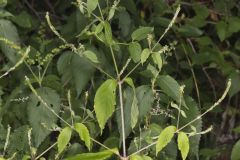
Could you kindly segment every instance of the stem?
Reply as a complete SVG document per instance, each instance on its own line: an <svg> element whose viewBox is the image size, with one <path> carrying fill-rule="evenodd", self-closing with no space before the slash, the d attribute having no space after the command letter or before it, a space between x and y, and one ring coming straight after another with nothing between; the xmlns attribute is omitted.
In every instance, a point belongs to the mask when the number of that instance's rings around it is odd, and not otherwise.
<svg viewBox="0 0 240 160"><path fill-rule="evenodd" d="M122 87L122 81L119 81L118 83L119 89L120 103L121 117L122 132L123 149L123 156L125 159L126 155L126 151L125 136L125 126L124 115L123 102Z"/></svg>
<svg viewBox="0 0 240 160"><path fill-rule="evenodd" d="M90 139L93 141L104 148L110 151L120 157L121 157L121 154L120 156L118 152L116 152L110 148L99 142L93 138Z"/></svg>
<svg viewBox="0 0 240 160"><path fill-rule="evenodd" d="M119 76L119 72L118 67L116 61L116 59L111 45L110 48L110 49L112 57L114 64L115 70L117 74L117 76Z"/></svg>
<svg viewBox="0 0 240 160"><path fill-rule="evenodd" d="M51 149L58 143L56 142L44 151L38 156L34 159L36 160L40 158Z"/></svg>
<svg viewBox="0 0 240 160"><path fill-rule="evenodd" d="M135 65L133 69L124 77L122 81L123 81L133 72L134 72L137 67L142 63L140 61L139 63Z"/></svg>

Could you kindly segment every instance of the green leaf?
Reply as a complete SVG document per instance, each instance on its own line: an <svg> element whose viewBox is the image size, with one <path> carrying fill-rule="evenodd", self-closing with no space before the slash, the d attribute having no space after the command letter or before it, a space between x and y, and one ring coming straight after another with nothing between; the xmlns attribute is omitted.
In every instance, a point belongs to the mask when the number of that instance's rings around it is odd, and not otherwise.
<svg viewBox="0 0 240 160"><path fill-rule="evenodd" d="M165 147L166 147L169 142L170 144L170 142L172 139L176 130L176 127L174 126L170 126L168 127L167 127L161 132L157 141L156 148L156 155Z"/></svg>
<svg viewBox="0 0 240 160"><path fill-rule="evenodd" d="M105 151L94 153L88 153L78 154L72 157L66 158L66 160L104 160L111 157L113 154L113 152L111 151L118 152L118 150L116 149L112 149L112 151L107 150Z"/></svg>
<svg viewBox="0 0 240 160"><path fill-rule="evenodd" d="M104 22L104 25L105 37L107 44L110 45L113 43L112 36L112 31L111 26L108 22Z"/></svg>
<svg viewBox="0 0 240 160"><path fill-rule="evenodd" d="M128 77L124 79L124 83L125 82L133 88L134 91L135 89L135 88L132 78Z"/></svg>
<svg viewBox="0 0 240 160"><path fill-rule="evenodd" d="M232 72L234 73L230 74L229 78L231 79L232 84L230 88L228 93L230 97L230 98L236 94L240 91L240 82L239 84L240 80L240 73L238 72Z"/></svg>
<svg viewBox="0 0 240 160"><path fill-rule="evenodd" d="M193 8L197 16L203 18L203 19L207 18L209 14L209 9L204 5L199 5L201 4L197 5L193 5Z"/></svg>
<svg viewBox="0 0 240 160"><path fill-rule="evenodd" d="M179 103L180 103L180 86L175 79L174 80L171 76L167 75L161 75L163 76L159 76L159 78L157 80L157 84L163 91L163 92L173 99ZM185 101L182 96L181 101L182 105L186 107L187 107Z"/></svg>
<svg viewBox="0 0 240 160"><path fill-rule="evenodd" d="M115 109L116 101L116 97L115 92L117 84L117 82L116 80L108 79L99 87L96 93L94 100L94 107L97 119L98 122L102 132L103 129L107 121L112 115Z"/></svg>
<svg viewBox="0 0 240 160"><path fill-rule="evenodd" d="M138 101L135 95L132 102L131 111L131 124L132 130L134 128L138 121L139 115L138 105Z"/></svg>
<svg viewBox="0 0 240 160"><path fill-rule="evenodd" d="M148 156L142 155L132 155L131 157L130 155L130 160L152 160L152 158Z"/></svg>
<svg viewBox="0 0 240 160"><path fill-rule="evenodd" d="M142 49L140 44L136 42L132 42L132 44L131 42L128 48L128 50L130 54L130 56L135 63L139 62L141 58L141 55Z"/></svg>
<svg viewBox="0 0 240 160"><path fill-rule="evenodd" d="M139 41L143 39L146 39L148 35L149 34L153 32L154 28L152 27L141 27L139 28L133 32L131 36L133 41L136 41L134 40Z"/></svg>
<svg viewBox="0 0 240 160"><path fill-rule="evenodd" d="M240 160L240 140L238 140L233 147L231 154L231 160Z"/></svg>
<svg viewBox="0 0 240 160"><path fill-rule="evenodd" d="M98 4L98 0L87 0L87 8L89 13L91 14L96 8Z"/></svg>
<svg viewBox="0 0 240 160"><path fill-rule="evenodd" d="M37 148L42 142L50 133L52 131L50 131L45 127L51 128L56 123L57 119L57 117L45 106L44 106L34 94L30 94L30 99L27 105L28 115L28 119L31 126L32 127L33 141L33 142ZM45 88L40 88L36 90L38 94L44 101L49 106L53 109L56 114L58 114L60 110L60 98L58 94L53 90L49 88L43 87Z"/></svg>
<svg viewBox="0 0 240 160"><path fill-rule="evenodd" d="M188 24L185 25L177 29L179 33L183 36L190 37L198 37L202 35L203 33L203 31L198 28Z"/></svg>
<svg viewBox="0 0 240 160"><path fill-rule="evenodd" d="M151 51L147 48L143 50L141 54L141 62L143 65L144 61L145 63L146 61L150 55L151 53Z"/></svg>
<svg viewBox="0 0 240 160"><path fill-rule="evenodd" d="M72 52L66 51L68 52L63 53L58 60L57 65L58 72L62 75L62 83L65 84L71 82L69 83L73 84L75 89L76 89L78 97L80 95L83 89L85 89L86 86L92 77L95 71L95 69L92 65L91 66L87 60Z"/></svg>
<svg viewBox="0 0 240 160"><path fill-rule="evenodd" d="M90 151L91 149L91 139L90 134L88 129L84 124L80 123L76 123L74 126L74 127L78 133L82 141L84 141L86 146L87 146Z"/></svg>
<svg viewBox="0 0 240 160"><path fill-rule="evenodd" d="M121 33L123 37L127 37L130 33L132 25L132 20L128 12L124 10L118 10L119 14L118 13L119 22L118 27L121 29Z"/></svg>
<svg viewBox="0 0 240 160"><path fill-rule="evenodd" d="M84 50L83 54L85 57L94 63L99 63L98 59L95 53L89 50L85 51Z"/></svg>
<svg viewBox="0 0 240 160"><path fill-rule="evenodd" d="M0 8L3 8L7 5L8 1L9 0L1 0L0 3Z"/></svg>
<svg viewBox="0 0 240 160"><path fill-rule="evenodd" d="M0 37L2 37L8 39L10 41L14 42L15 44L19 44L20 41L18 33L16 28L12 23L11 21L3 19L0 19ZM18 56L16 51L4 43L2 42L0 42L0 46L2 51L5 55L10 61L11 63L15 64L18 60Z"/></svg>
<svg viewBox="0 0 240 160"><path fill-rule="evenodd" d="M70 127L65 127L60 133L57 140L58 154L62 153L64 149L65 149L71 138L72 130Z"/></svg>
<svg viewBox="0 0 240 160"><path fill-rule="evenodd" d="M129 84L132 88L134 92L134 94L132 102L131 111L131 125L132 129L134 128L138 121L139 116L138 101L137 97L136 96L136 90L132 79L128 77L124 80L124 81Z"/></svg>
<svg viewBox="0 0 240 160"><path fill-rule="evenodd" d="M138 100L139 112L139 119L143 119L151 109L152 106L154 101L154 97L152 89L148 86L144 85L142 86L140 86L136 88L136 95Z"/></svg>
<svg viewBox="0 0 240 160"><path fill-rule="evenodd" d="M189 150L189 139L187 135L185 135L187 134L183 132L179 132L178 137L178 141L177 139L178 143L178 147L181 153L182 157L183 160L185 160L188 154Z"/></svg>
<svg viewBox="0 0 240 160"><path fill-rule="evenodd" d="M31 28L32 26L32 18L26 11L22 11L21 13L14 17L13 16L13 21L19 26L25 28Z"/></svg>
<svg viewBox="0 0 240 160"><path fill-rule="evenodd" d="M221 41L225 40L225 39L227 36L227 27L228 27L226 23L223 21L221 21L216 24L216 28L218 36Z"/></svg>
<svg viewBox="0 0 240 160"><path fill-rule="evenodd" d="M158 69L161 70L163 64L161 55L158 53L156 52L152 54L152 58L154 63L158 65Z"/></svg>

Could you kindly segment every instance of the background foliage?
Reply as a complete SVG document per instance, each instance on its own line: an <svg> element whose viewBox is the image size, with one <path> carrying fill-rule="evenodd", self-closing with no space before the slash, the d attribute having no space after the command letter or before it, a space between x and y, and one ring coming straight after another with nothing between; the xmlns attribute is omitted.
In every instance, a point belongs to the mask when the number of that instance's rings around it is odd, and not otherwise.
<svg viewBox="0 0 240 160"><path fill-rule="evenodd" d="M239 71L240 63L240 42L239 38L240 30L240 2L236 0L203 0L199 1L195 0L188 1L182 0L173 1L169 0L121 0L115 9L112 0L99 0L100 7L104 8L101 13L92 6L88 6L89 13L83 14L74 1L64 0L44 1L30 0L0 0L0 35L1 39L0 70L1 75L15 65L29 46L30 51L25 62L0 80L0 153L6 158L20 159L35 158L47 148L54 145L43 157L51 159L57 158L61 159L78 155L80 159L85 157L80 153L97 152L102 159L109 158L109 152L89 139L88 134L110 148L121 148L121 122L118 96L114 97L116 83L100 71L99 67L109 74L115 76L114 64L111 58L111 52L106 46L114 42L113 48L117 60L116 64L120 68L124 67L130 56L131 60L127 65L126 74L139 62L143 62L130 76L133 82L128 79L123 85L123 90L126 142L129 154L133 153L152 142L152 137L157 137L164 127L177 124L177 112L173 103L182 103L182 109L186 116L180 119L179 125L182 126L205 111L221 96L228 78L232 78L232 85L225 100L207 115L183 131L190 132L194 129L198 132L204 131L212 125L214 130L206 134L189 137L190 148L189 159L199 159L203 160L214 159L239 159L240 112L239 107L240 75ZM148 59L148 34L152 34L152 43L161 36L170 23L178 4L182 5L181 10L174 24L156 48L165 48L160 59L153 56L153 59ZM141 152L155 159L180 159L181 156L173 140L165 149L156 156L155 146ZM80 51L84 49L89 52L83 52L87 57L83 58L76 54L57 37L51 30L45 18L47 10L54 26L64 39L77 47ZM101 112L97 107L100 100L110 106L109 111L113 110L109 104L116 105L116 112L109 117L107 112L104 119L96 118ZM25 80L25 76L29 77L31 83L41 97L54 112L48 111L29 88ZM97 22L96 18L90 16L91 11L101 18L101 14L108 15L111 23L103 25ZM76 132L72 132L54 113L58 114L69 123L75 122ZM155 86L162 92L153 92L152 81L159 70L161 75L156 78ZM9 125L11 129L7 150L3 150ZM56 142L59 136L63 136L62 146L69 144L67 148L57 147ZM186 85L182 101L179 91L182 85ZM32 128L31 136L32 150L29 145L29 128ZM6 44L4 37L16 44ZM130 111L135 104L137 112ZM139 56L143 49L145 57ZM79 131L84 129L86 136ZM98 91L101 99L97 100ZM98 40L104 38L104 43ZM137 118L132 113L138 113ZM113 155L110 159L117 159ZM18 44L22 49L16 48ZM67 143L71 136L70 144ZM141 31L136 31L139 27Z"/></svg>

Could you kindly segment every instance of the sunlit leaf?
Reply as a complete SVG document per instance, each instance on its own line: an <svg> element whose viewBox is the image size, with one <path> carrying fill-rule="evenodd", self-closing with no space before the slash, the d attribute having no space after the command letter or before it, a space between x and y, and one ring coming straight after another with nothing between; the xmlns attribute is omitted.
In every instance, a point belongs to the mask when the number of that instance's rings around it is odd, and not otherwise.
<svg viewBox="0 0 240 160"><path fill-rule="evenodd" d="M170 126L168 127L167 127L161 132L157 141L156 148L156 155L165 147L166 147L169 142L170 144L170 142L172 139L176 130L176 127L174 126Z"/></svg>
<svg viewBox="0 0 240 160"><path fill-rule="evenodd" d="M143 65L144 61L145 63L146 61L150 55L151 51L147 48L143 50L141 54L141 62Z"/></svg>
<svg viewBox="0 0 240 160"><path fill-rule="evenodd" d="M60 154L66 147L70 140L72 132L72 129L69 127L67 127L63 129L60 133L57 140L58 154Z"/></svg>
<svg viewBox="0 0 240 160"><path fill-rule="evenodd" d="M115 109L116 101L115 92L117 84L117 82L116 80L108 79L110 80L106 80L98 89L95 96L94 101L94 107L97 119L98 122L101 129L102 131L107 121L112 115Z"/></svg>
<svg viewBox="0 0 240 160"><path fill-rule="evenodd" d="M187 135L185 135L187 134L183 132L179 132L178 137L178 141L177 139L178 143L178 147L181 153L182 159L185 160L189 152L189 139Z"/></svg>
<svg viewBox="0 0 240 160"><path fill-rule="evenodd" d="M82 141L84 141L86 146L87 146L90 151L91 147L91 143L90 134L87 127L83 124L81 123L76 123L74 126L74 127L78 133Z"/></svg>

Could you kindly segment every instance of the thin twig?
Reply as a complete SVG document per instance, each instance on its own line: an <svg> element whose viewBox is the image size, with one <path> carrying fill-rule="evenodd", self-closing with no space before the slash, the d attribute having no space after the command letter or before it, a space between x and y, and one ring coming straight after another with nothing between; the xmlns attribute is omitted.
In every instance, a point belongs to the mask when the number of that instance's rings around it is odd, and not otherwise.
<svg viewBox="0 0 240 160"><path fill-rule="evenodd" d="M34 159L36 160L40 158L51 149L58 143L56 142L44 151L38 156Z"/></svg>

